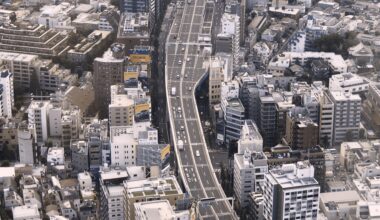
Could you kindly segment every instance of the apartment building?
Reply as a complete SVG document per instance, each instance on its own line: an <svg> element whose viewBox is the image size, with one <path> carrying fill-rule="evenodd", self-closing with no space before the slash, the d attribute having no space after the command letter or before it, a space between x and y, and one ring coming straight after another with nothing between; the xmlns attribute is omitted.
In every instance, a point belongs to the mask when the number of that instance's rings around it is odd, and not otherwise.
<svg viewBox="0 0 380 220"><path fill-rule="evenodd" d="M15 88L22 88L27 89L31 87L32 81L32 77L36 72L39 61L38 56L36 55L24 54L18 53L4 52L0 52L0 60L8 69L13 75L14 85Z"/></svg>
<svg viewBox="0 0 380 220"><path fill-rule="evenodd" d="M319 103L319 142L322 146L326 147L330 147L333 143L334 120L334 103L328 94L327 91L323 91L318 94Z"/></svg>
<svg viewBox="0 0 380 220"><path fill-rule="evenodd" d="M149 14L144 12L132 13L127 12L122 15L120 20L119 27L117 35L117 42L121 43L126 45L125 51L132 49L137 45L142 46L150 46L150 29L152 28L149 24Z"/></svg>
<svg viewBox="0 0 380 220"><path fill-rule="evenodd" d="M93 64L94 66L93 82L95 93L96 101L96 105L99 110L106 110L111 102L110 86L116 84L123 82L124 64L124 45L116 43L111 45L110 49L104 53L103 57L99 57L95 59ZM107 115L107 112L101 112L102 115Z"/></svg>
<svg viewBox="0 0 380 220"><path fill-rule="evenodd" d="M254 152L246 151L242 154L235 154L234 157L234 184L233 182L234 193L237 200L240 208L244 208L248 206L249 202L249 197L250 193L254 192L258 192L262 190L262 186L264 183L264 174L268 172L267 158L263 152Z"/></svg>
<svg viewBox="0 0 380 220"><path fill-rule="evenodd" d="M282 167L272 169L266 174L263 186L264 208L263 214L265 219L310 219L316 220L318 216L320 187L314 176L314 167L306 162L301 161L296 164L290 164L282 165Z"/></svg>
<svg viewBox="0 0 380 220"><path fill-rule="evenodd" d="M0 73L0 117L3 117L12 118L12 110L14 106L14 93L13 78L13 74L7 70L1 70Z"/></svg>
<svg viewBox="0 0 380 220"><path fill-rule="evenodd" d="M338 144L344 141L354 140L359 137L359 133L361 113L361 99L359 95L338 91L330 91L329 95L331 99L334 104L334 115L333 140L332 144Z"/></svg>
<svg viewBox="0 0 380 220"><path fill-rule="evenodd" d="M28 109L28 124L32 126L33 126L34 132L35 141L39 144L41 144L48 140L48 117L49 105L49 101L39 101L33 100L30 105Z"/></svg>
<svg viewBox="0 0 380 220"><path fill-rule="evenodd" d="M124 205L125 205L124 192L123 182L128 179L129 175L126 170L103 170L100 174L100 209L99 216L101 220L125 220Z"/></svg>
<svg viewBox="0 0 380 220"><path fill-rule="evenodd" d="M27 23L18 23L14 24L4 23L0 28L0 34L1 38L0 43L0 50L7 52L15 52L20 53L37 55L48 58L58 57L65 53L69 49L68 42L68 35L64 33L58 32L45 26L41 25L35 25Z"/></svg>

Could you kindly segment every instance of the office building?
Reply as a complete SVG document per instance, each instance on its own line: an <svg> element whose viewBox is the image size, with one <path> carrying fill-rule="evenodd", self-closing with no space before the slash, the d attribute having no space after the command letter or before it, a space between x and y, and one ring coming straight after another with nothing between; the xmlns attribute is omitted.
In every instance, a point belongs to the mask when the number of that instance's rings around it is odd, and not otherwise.
<svg viewBox="0 0 380 220"><path fill-rule="evenodd" d="M71 141L71 147L70 145L71 155L71 165L74 171L77 172L83 172L89 170L89 168L88 145L86 141Z"/></svg>
<svg viewBox="0 0 380 220"><path fill-rule="evenodd" d="M296 164L290 164L282 165L282 167L271 169L265 176L263 189L264 205L264 218L267 219L317 219L319 208L319 201L320 187L314 176L314 167L306 162L301 162L301 161Z"/></svg>
<svg viewBox="0 0 380 220"><path fill-rule="evenodd" d="M123 181L127 180L129 176L127 170L105 170L100 173L100 209L99 216L101 220L125 220L124 205L125 205L124 192Z"/></svg>
<svg viewBox="0 0 380 220"><path fill-rule="evenodd" d="M309 117L301 115L297 115L297 113L293 113L291 110L287 115L286 120L286 132L285 139L287 143L294 149L305 149L316 146L318 144L319 138L318 140L319 130L318 125L309 118Z"/></svg>
<svg viewBox="0 0 380 220"><path fill-rule="evenodd" d="M28 109L28 125L33 126L34 132L33 136L35 137L35 141L39 144L41 144L47 141L48 137L48 117L49 105L49 101L32 101Z"/></svg>
<svg viewBox="0 0 380 220"><path fill-rule="evenodd" d="M96 102L97 109L102 111L106 110L111 102L110 86L116 84L123 82L124 64L124 45L116 43L111 45L110 49L106 51L102 57L95 58L94 62L94 66L93 83L95 92ZM107 112L101 112L102 115L107 115Z"/></svg>
<svg viewBox="0 0 380 220"><path fill-rule="evenodd" d="M220 103L221 99L221 86L222 82L226 82L232 79L232 60L230 56L230 55L220 53L215 56L211 57L210 64L209 85L209 103L211 104L215 104Z"/></svg>
<svg viewBox="0 0 380 220"><path fill-rule="evenodd" d="M30 126L24 121L25 122L20 123L17 132L18 141L19 157L19 162L25 164L34 164L34 157L35 153L34 144L34 136L33 128Z"/></svg>
<svg viewBox="0 0 380 220"><path fill-rule="evenodd" d="M261 134L263 138L264 147L272 147L276 144L276 103L273 97L271 96L262 96L264 97L260 97L259 101L260 111L259 123L258 123Z"/></svg>
<svg viewBox="0 0 380 220"><path fill-rule="evenodd" d="M361 99L359 95L356 95L339 91L330 91L329 95L331 99L334 104L334 120L333 135L333 139L332 144L338 144L344 141L348 141L357 139L359 137L359 133L361 113Z"/></svg>
<svg viewBox="0 0 380 220"><path fill-rule="evenodd" d="M243 125L245 118L245 110L241 102L238 98L234 98L227 100L228 99L223 99L221 105L222 110L223 110L225 126L225 141L228 143L239 140L241 135L241 128Z"/></svg>
<svg viewBox="0 0 380 220"><path fill-rule="evenodd" d="M108 107L109 111L109 125L112 126L129 126L133 125L134 121L135 105L135 100L131 99L125 94L111 94L111 102ZM111 87L111 93L112 93L113 87L118 86L116 85L115 85Z"/></svg>
<svg viewBox="0 0 380 220"><path fill-rule="evenodd" d="M280 142L285 135L286 133L286 125L287 115L289 111L295 107L295 105L288 101L282 101L280 102L276 102L276 122L277 126L276 133L276 142Z"/></svg>
<svg viewBox="0 0 380 220"><path fill-rule="evenodd" d="M115 126L110 128L110 136L111 158L111 164L117 166L121 166L125 167L130 166L136 166L136 148L138 143L136 139L134 138L134 134L133 127L119 126Z"/></svg>
<svg viewBox="0 0 380 220"><path fill-rule="evenodd" d="M244 154L245 151L255 152L259 152L263 151L263 140L261 135L255 123L251 120L245 120L243 125L241 129L241 136L239 140L238 141L238 154Z"/></svg>
<svg viewBox="0 0 380 220"><path fill-rule="evenodd" d="M140 144L137 146L136 165L139 166L143 166L150 167L155 165L162 169L167 165L168 159L170 155L170 145L168 144Z"/></svg>
<svg viewBox="0 0 380 220"><path fill-rule="evenodd" d="M177 200L183 199L184 195L181 189L177 180L173 175L169 177L161 178L153 178L141 180L133 181L124 181L125 196L124 211L126 219L135 220L136 215L135 210L135 205L137 202L153 200L169 200L170 205L174 206Z"/></svg>
<svg viewBox="0 0 380 220"><path fill-rule="evenodd" d="M117 42L121 43L125 45L125 51L133 50L135 46L150 46L150 34L152 27L149 26L149 13L137 12L139 13L124 13L121 17L119 25L119 29L117 35Z"/></svg>
<svg viewBox="0 0 380 220"><path fill-rule="evenodd" d="M154 201L147 201L143 202L135 203L135 220L152 220L150 219L161 220L171 219L182 220L189 220L190 218L190 213L188 210L178 211L179 212L174 211L172 206L171 205L168 200L155 200L157 201L152 200Z"/></svg>
<svg viewBox="0 0 380 220"><path fill-rule="evenodd" d="M124 12L134 13L143 12L148 12L150 7L149 4L150 0L123 0L122 3L123 4L122 7Z"/></svg>
<svg viewBox="0 0 380 220"><path fill-rule="evenodd" d="M105 157L103 161L103 149L107 149L108 146L109 148L108 129L108 121L106 120L93 120L85 129L85 140L87 140L89 159L89 166L91 171L98 172L99 167L105 163L110 164L110 158L106 159Z"/></svg>
<svg viewBox="0 0 380 220"><path fill-rule="evenodd" d="M234 182L233 186L234 190L234 193L239 205L239 208L244 208L248 206L249 202L249 196L251 192L259 192L262 190L262 186L264 182L264 174L268 172L267 158L263 152L254 152L246 151L242 154L234 154Z"/></svg>
<svg viewBox="0 0 380 220"><path fill-rule="evenodd" d="M13 74L7 70L1 70L0 73L0 117L5 117L12 118L12 110L14 106L14 95L13 78Z"/></svg>
<svg viewBox="0 0 380 220"><path fill-rule="evenodd" d="M76 64L81 64L85 62L91 62L95 55L101 51L109 40L110 40L111 35L111 31L105 31L95 30L89 35L84 39L76 45L75 44L74 48L69 50L67 54L68 60Z"/></svg>

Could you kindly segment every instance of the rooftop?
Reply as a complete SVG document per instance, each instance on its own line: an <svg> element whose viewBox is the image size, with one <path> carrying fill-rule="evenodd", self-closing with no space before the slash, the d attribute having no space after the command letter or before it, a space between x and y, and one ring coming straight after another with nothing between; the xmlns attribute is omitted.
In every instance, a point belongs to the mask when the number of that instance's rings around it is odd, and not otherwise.
<svg viewBox="0 0 380 220"><path fill-rule="evenodd" d="M163 196L168 195L172 195L177 194L179 195L183 194L183 193L178 183L176 178L173 176L169 176L171 177L157 178L153 178L141 180L131 181L124 181L124 186L126 189L129 198L130 197L137 197L144 196L161 195Z"/></svg>
<svg viewBox="0 0 380 220"><path fill-rule="evenodd" d="M282 165L282 167L270 170L269 173L273 180L279 184L283 188L289 188L305 186L318 186L318 183L314 177L314 167L307 162L306 161L302 162L301 161L296 164L286 164Z"/></svg>

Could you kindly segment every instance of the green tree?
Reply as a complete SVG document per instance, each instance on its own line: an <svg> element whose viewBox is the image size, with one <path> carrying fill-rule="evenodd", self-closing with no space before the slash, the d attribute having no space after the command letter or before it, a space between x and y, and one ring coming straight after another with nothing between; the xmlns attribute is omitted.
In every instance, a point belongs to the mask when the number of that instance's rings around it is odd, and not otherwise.
<svg viewBox="0 0 380 220"><path fill-rule="evenodd" d="M8 160L4 160L3 162L2 160L1 167L9 167L10 166L10 162Z"/></svg>

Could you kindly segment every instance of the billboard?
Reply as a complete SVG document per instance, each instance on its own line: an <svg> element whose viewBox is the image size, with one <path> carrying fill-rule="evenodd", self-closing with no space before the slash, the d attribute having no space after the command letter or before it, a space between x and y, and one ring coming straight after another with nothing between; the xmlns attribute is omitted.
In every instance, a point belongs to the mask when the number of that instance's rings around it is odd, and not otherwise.
<svg viewBox="0 0 380 220"><path fill-rule="evenodd" d="M148 54L130 54L129 59L130 62L133 63L151 63L151 56Z"/></svg>
<svg viewBox="0 0 380 220"><path fill-rule="evenodd" d="M150 119L150 108L151 108L149 100L143 101L145 102L139 102L138 100L134 100L138 103L135 104L135 120L136 122L140 122L149 121Z"/></svg>
<svg viewBox="0 0 380 220"><path fill-rule="evenodd" d="M168 143L161 151L161 161L163 162L169 157L170 153L170 146Z"/></svg>
<svg viewBox="0 0 380 220"><path fill-rule="evenodd" d="M139 75L140 74L136 71L137 72L124 72L124 81L127 81L131 79L137 79Z"/></svg>

